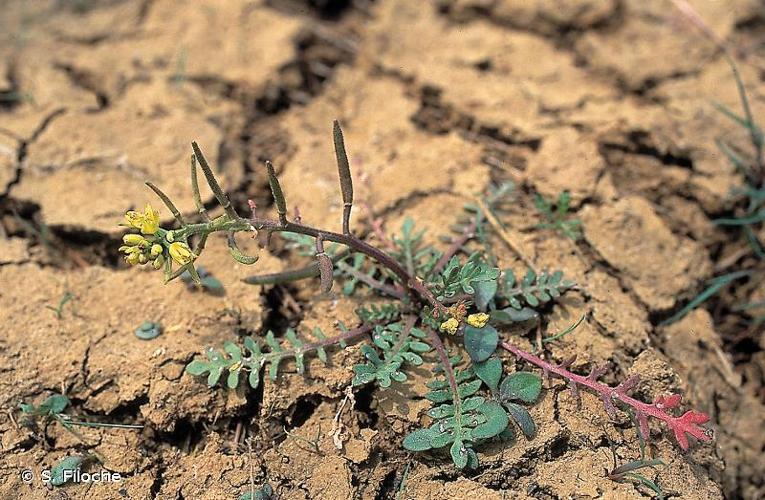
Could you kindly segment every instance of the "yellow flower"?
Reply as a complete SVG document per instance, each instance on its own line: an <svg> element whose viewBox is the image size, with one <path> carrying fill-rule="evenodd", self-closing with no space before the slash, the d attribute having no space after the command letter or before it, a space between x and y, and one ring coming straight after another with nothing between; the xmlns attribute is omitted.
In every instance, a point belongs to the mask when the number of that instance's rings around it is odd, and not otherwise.
<svg viewBox="0 0 765 500"><path fill-rule="evenodd" d="M130 210L125 215L125 220L128 226L137 229L141 229L141 225L143 220L143 215L138 212Z"/></svg>
<svg viewBox="0 0 765 500"><path fill-rule="evenodd" d="M459 327L459 321L454 318L450 318L442 323L440 326L440 330L449 334L454 335Z"/></svg>
<svg viewBox="0 0 765 500"><path fill-rule="evenodd" d="M129 226L140 230L144 234L155 234L159 227L159 212L153 209L149 203L147 203L143 214L135 211L128 211L125 216L125 220Z"/></svg>
<svg viewBox="0 0 765 500"><path fill-rule="evenodd" d="M169 249L169 253L171 258L179 264L184 265L188 264L193 261L196 257L187 244L182 242L175 242L170 244Z"/></svg>
<svg viewBox="0 0 765 500"><path fill-rule="evenodd" d="M468 316L466 321L468 325L477 328L483 328L488 322L490 318L489 314L485 313L475 313L477 314L472 314Z"/></svg>
<svg viewBox="0 0 765 500"><path fill-rule="evenodd" d="M141 232L145 234L154 234L159 228L159 212L153 209L149 203L147 203L144 213L144 219L141 228Z"/></svg>

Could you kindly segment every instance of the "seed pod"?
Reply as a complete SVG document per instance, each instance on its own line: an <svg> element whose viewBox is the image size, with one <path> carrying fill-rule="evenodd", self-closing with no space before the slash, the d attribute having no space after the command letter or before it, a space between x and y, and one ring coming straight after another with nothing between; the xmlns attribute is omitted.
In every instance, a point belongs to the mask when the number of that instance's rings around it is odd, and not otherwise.
<svg viewBox="0 0 765 500"><path fill-rule="evenodd" d="M286 224L287 221L286 216L287 211L286 206L286 201L278 179L275 173L273 165L270 161L266 161L266 165L268 173L270 187L276 206L279 219L282 224Z"/></svg>
<svg viewBox="0 0 765 500"><path fill-rule="evenodd" d="M333 284L333 265L331 259L323 252L316 255L320 274L320 289L322 293L327 293L331 291Z"/></svg>
<svg viewBox="0 0 765 500"><path fill-rule="evenodd" d="M344 144L344 140L342 130L337 119L333 124L333 137L339 174L342 196L344 205L343 216L343 230L344 234L350 234L349 223L353 198L353 192L352 179L347 155Z"/></svg>

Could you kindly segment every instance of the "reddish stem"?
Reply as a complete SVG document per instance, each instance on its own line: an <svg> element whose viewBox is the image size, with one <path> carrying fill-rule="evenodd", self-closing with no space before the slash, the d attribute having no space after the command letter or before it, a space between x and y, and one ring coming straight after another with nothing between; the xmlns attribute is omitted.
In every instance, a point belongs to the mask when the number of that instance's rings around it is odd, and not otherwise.
<svg viewBox="0 0 765 500"><path fill-rule="evenodd" d="M568 381L572 391L577 396L577 386L580 385L594 392L600 396L610 416L615 414L614 401L618 401L634 409L641 435L645 439L649 437L648 416L664 421L673 431L680 447L684 450L688 449L689 445L686 433L702 441L711 441L713 436L711 429L706 429L697 425L709 422L709 417L705 414L691 410L688 411L678 418L664 410L679 405L680 399L679 395L673 395L666 398L660 397L652 404L645 403L631 397L627 393L637 382L637 377L628 379L617 387L612 387L596 380L604 371L594 368L589 376L582 376L571 372L566 368L567 364L557 365L552 364L509 343L502 341L501 347L518 357L540 368L547 374L551 373Z"/></svg>

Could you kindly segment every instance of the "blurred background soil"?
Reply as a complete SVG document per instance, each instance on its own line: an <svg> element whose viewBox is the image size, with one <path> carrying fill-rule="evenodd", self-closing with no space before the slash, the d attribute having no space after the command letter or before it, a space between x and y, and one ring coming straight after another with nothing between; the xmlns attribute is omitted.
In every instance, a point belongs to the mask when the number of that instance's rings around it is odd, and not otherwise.
<svg viewBox="0 0 765 500"><path fill-rule="evenodd" d="M252 270L230 259L221 238L212 238L199 262L226 285L223 297L195 292L176 282L163 286L159 273L127 267L118 254L121 214L154 200L142 181L152 179L190 216L194 211L187 177L191 140L200 142L238 207L251 198L264 208L270 203L262 160L274 161L289 201L309 224L338 227L341 213L331 137L331 120L341 120L357 186L357 228L371 212L394 234L408 215L436 241L460 212L462 204L494 182L516 182L515 207L504 221L539 267L559 268L583 286L554 308L546 334L559 332L586 312L587 320L576 332L548 346L548 358L559 361L578 353L575 371L610 361L609 383L638 372L645 378L637 393L646 400L668 391L682 391L691 405L712 415L717 441L683 454L658 427L649 452L668 464L649 474L667 493L680 498L762 498L765 493L765 335L728 322L724 305L699 309L669 328L658 325L696 294L730 252L731 235L710 221L731 207L730 190L743 182L719 151L715 139L745 142L745 133L713 107L715 102L740 110L734 79L718 48L664 0L375 0L129 0L5 0L0 7L0 482L1 498L238 498L251 484L271 483L280 498L575 498L641 498L650 492L607 480L614 446L620 464L640 456L634 429L626 418L612 424L596 398L585 395L580 409L560 381L551 381L532 412L541 430L535 440L484 447L478 471L457 472L445 456L413 456L402 451L399 441L423 416L425 370L407 384L386 390L361 389L352 404L344 401L358 347L334 354L329 366L311 361L308 377L288 373L251 393L213 390L182 372L186 363L208 346L270 329L281 335L287 326L335 328L336 319L352 324L358 299L319 300L316 283L256 288L240 282L246 276L298 266L302 260L275 241ZM752 0L692 0L692 4L718 38L735 48L756 117L765 117L765 3ZM113 422L145 424L143 431L85 429L82 442L55 424L35 432L18 425L18 403L40 402L53 392L65 392L72 401L71 413ZM22 485L18 471L48 467L72 453L98 453L106 469L123 474L121 483L68 486L49 491L39 484ZM568 189L585 236L577 243L534 227L533 192L552 198ZM146 318L163 323L166 332L152 341L139 340L132 332ZM336 447L330 433L338 420L347 432L342 447ZM500 266L521 270L523 265L502 249ZM754 284L745 292L752 300L765 295L764 284ZM67 292L73 296L58 318L52 310ZM242 241L244 249L257 253L257 241ZM305 442L318 436L320 454ZM512 340L530 347L526 336Z"/></svg>

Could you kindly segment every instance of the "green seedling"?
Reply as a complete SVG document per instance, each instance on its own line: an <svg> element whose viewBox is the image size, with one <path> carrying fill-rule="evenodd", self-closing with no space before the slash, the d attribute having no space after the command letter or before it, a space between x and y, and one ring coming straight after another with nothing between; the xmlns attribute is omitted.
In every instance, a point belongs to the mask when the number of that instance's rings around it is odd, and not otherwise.
<svg viewBox="0 0 765 500"><path fill-rule="evenodd" d="M73 294L67 291L63 295L59 301L58 305L54 307L55 306L46 305L45 307L50 310L52 310L55 314L57 319L61 320L63 316L63 310L66 304L73 300L75 297Z"/></svg>
<svg viewBox="0 0 765 500"><path fill-rule="evenodd" d="M60 424L68 431L84 442L82 437L75 429L75 427L108 428L133 429L142 429L143 425L118 424L112 423L92 422L76 419L65 413L66 408L70 405L70 401L66 396L59 394L54 394L46 399L39 405L21 403L19 406L23 417L22 424L35 428L40 422L45 423L50 421L54 421Z"/></svg>
<svg viewBox="0 0 765 500"><path fill-rule="evenodd" d="M554 203L546 200L538 193L535 195L534 202L536 208L545 221L536 225L537 228L544 229L550 229L560 233L567 237L573 241L577 241L581 236L581 220L574 218L569 218L570 202L570 192L564 191L559 194L557 199Z"/></svg>
<svg viewBox="0 0 765 500"><path fill-rule="evenodd" d="M665 324L676 322L708 300L735 285L746 282L755 283L762 281L765 276L765 252L761 238L763 225L765 221L765 158L763 154L763 131L755 121L744 85L735 62L729 55L724 53L733 73L744 115L738 114L722 104L714 103L718 110L725 116L745 130L749 138L749 151L744 150L718 137L716 142L722 153L743 177L744 185L734 190L737 202L731 215L714 220L715 224L736 230L750 250L726 265L728 271L708 281L705 288L687 304L663 322ZM765 320L765 315L756 315L759 306L748 304L737 304L732 307L733 312L743 315L742 319L755 328Z"/></svg>

